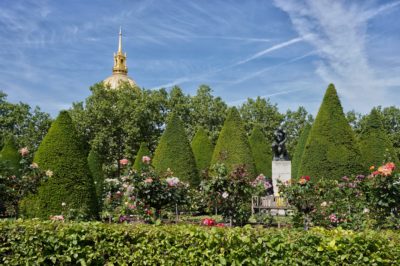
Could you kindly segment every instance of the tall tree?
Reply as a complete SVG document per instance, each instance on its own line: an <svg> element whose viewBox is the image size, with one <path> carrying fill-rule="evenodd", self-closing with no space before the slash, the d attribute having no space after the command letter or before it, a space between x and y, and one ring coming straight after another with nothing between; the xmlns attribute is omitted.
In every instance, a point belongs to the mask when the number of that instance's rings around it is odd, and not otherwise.
<svg viewBox="0 0 400 266"><path fill-rule="evenodd" d="M262 98L258 96L255 100L250 98L238 109L244 122L246 131L250 132L253 128L256 125L260 126L263 132L266 136L268 140L272 143L273 137L273 133L283 120L284 116L278 112L278 108L276 104L272 104L269 99Z"/></svg>
<svg viewBox="0 0 400 266"><path fill-rule="evenodd" d="M252 131L251 136L250 134L249 141L250 145L256 168L257 174L263 174L268 177L272 177L272 151L271 144L267 140L260 127L259 126L255 126Z"/></svg>
<svg viewBox="0 0 400 266"><path fill-rule="evenodd" d="M383 127L382 118L378 110L374 108L368 116L366 126L361 133L360 138L360 146L362 157L362 162L366 171L371 165L379 166L386 162L391 161L398 165L398 158L392 144Z"/></svg>
<svg viewBox="0 0 400 266"><path fill-rule="evenodd" d="M69 209L77 209L88 218L97 216L98 212L94 183L90 173L87 161L86 153L82 148L82 143L76 133L75 128L67 111L62 111L52 125L39 147L34 157L34 161L38 164L41 169L47 170L48 180L41 185L36 196L37 206L39 206L36 216L46 219L51 215L56 215L62 213L63 209L62 202L66 203Z"/></svg>
<svg viewBox="0 0 400 266"><path fill-rule="evenodd" d="M223 127L217 141L213 154L211 165L218 163L222 163L226 165L227 168L230 172L240 165L244 165L249 174L250 177L255 177L256 173L256 169L249 142L242 119L241 119L238 111L234 106L229 111Z"/></svg>
<svg viewBox="0 0 400 266"><path fill-rule="evenodd" d="M292 178L298 178L298 171L304 152L305 146L307 142L308 137L311 130L311 126L310 124L306 124L303 128L297 143L293 157L291 162L292 170L291 169Z"/></svg>
<svg viewBox="0 0 400 266"><path fill-rule="evenodd" d="M197 186L199 183L199 178L195 160L187 135L184 128L184 124L177 114L173 113L169 119L165 130L154 153L153 164L158 173L163 174L169 169L179 178L183 181L188 182L193 186Z"/></svg>
<svg viewBox="0 0 400 266"><path fill-rule="evenodd" d="M296 111L287 110L283 122L283 127L286 131L287 137L286 147L290 155L293 157L298 140L300 136L300 133L306 125L312 124L313 119L312 115L308 113L304 107L300 106Z"/></svg>
<svg viewBox="0 0 400 266"><path fill-rule="evenodd" d="M209 169L210 163L212 156L214 148L205 130L201 127L197 130L197 131L191 143L191 145L196 162L197 169L199 170L199 174L202 175Z"/></svg>
<svg viewBox="0 0 400 266"><path fill-rule="evenodd" d="M133 168L138 171L141 171L145 165L143 161L142 160L143 156L149 156L149 158L151 154L149 148L148 150L147 144L143 142L140 147L135 159L134 163Z"/></svg>
<svg viewBox="0 0 400 266"><path fill-rule="evenodd" d="M360 159L360 153L355 136L345 116L334 85L330 84L326 92L322 103L314 123L312 127L306 144L305 149L297 175L301 176L305 175L322 178L331 178L335 179L340 178L345 175L357 174L363 171Z"/></svg>

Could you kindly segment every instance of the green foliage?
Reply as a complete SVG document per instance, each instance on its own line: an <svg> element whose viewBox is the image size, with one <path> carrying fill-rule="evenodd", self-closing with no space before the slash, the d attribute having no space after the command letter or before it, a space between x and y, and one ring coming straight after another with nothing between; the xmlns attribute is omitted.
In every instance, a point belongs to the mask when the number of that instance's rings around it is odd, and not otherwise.
<svg viewBox="0 0 400 266"><path fill-rule="evenodd" d="M0 263L7 265L168 265L396 265L400 259L400 238L398 232L386 231L370 231L356 232L339 229L327 230L317 228L306 232L287 229L276 230L245 227L225 228L206 227L191 225L174 225L162 226L121 224L83 223L70 223L27 221L0 221Z"/></svg>
<svg viewBox="0 0 400 266"><path fill-rule="evenodd" d="M223 127L221 131L212 156L211 165L218 163L222 163L227 167L229 172L234 170L239 165L245 165L250 177L252 178L256 176L256 171L254 161L249 143L244 126L238 111L234 106L229 111Z"/></svg>
<svg viewBox="0 0 400 266"><path fill-rule="evenodd" d="M103 195L104 177L104 173L102 169L102 162L100 157L98 153L93 149L91 149L87 158L89 170L93 179L94 184L96 192L96 196L100 203L101 199Z"/></svg>
<svg viewBox="0 0 400 266"><path fill-rule="evenodd" d="M256 174L263 174L269 177L273 176L271 172L272 170L272 153L271 144L267 140L260 127L259 126L255 126L249 138L249 141L256 168Z"/></svg>
<svg viewBox="0 0 400 266"><path fill-rule="evenodd" d="M311 125L307 124L304 128L297 143L297 144L292 160L291 164L292 168L291 173L293 178L295 178L295 179L299 177L297 174L301 161L304 151L307 140L311 129Z"/></svg>
<svg viewBox="0 0 400 266"><path fill-rule="evenodd" d="M334 85L330 84L326 92L322 103L309 135L299 169L297 175L301 176L305 175L322 178L330 178L337 179L345 175L361 173L363 169L360 160L360 153L354 133L349 125L347 120L344 114Z"/></svg>
<svg viewBox="0 0 400 266"><path fill-rule="evenodd" d="M48 133L43 140L36 153L34 159L41 169L52 171L47 181L39 187L37 198L39 200L40 212L35 215L46 219L51 215L61 214L62 210L62 202L66 203L69 208L80 209L89 217L93 217L97 216L97 203L94 185L88 166L86 154L82 148L82 144L77 135L71 119L67 111L62 111L52 125Z"/></svg>
<svg viewBox="0 0 400 266"><path fill-rule="evenodd" d="M201 175L208 171L214 148L204 128L200 127L196 133L191 143L191 145L196 162L197 169L199 170L200 175Z"/></svg>
<svg viewBox="0 0 400 266"><path fill-rule="evenodd" d="M397 166L398 162L398 158L396 153L391 142L386 133L383 127L382 122L381 116L377 109L374 108L368 116L366 121L366 125L361 133L359 138L360 148L362 156L362 161L364 169L368 169L371 165L379 166L386 162L393 161Z"/></svg>
<svg viewBox="0 0 400 266"><path fill-rule="evenodd" d="M28 147L32 154L35 152L39 144L49 129L51 123L51 119L49 114L40 111L40 107L36 107L32 110L30 106L21 102L16 104L8 102L6 99L7 95L0 91L0 147L3 146L4 142L7 137L15 137L16 145L19 147Z"/></svg>
<svg viewBox="0 0 400 266"><path fill-rule="evenodd" d="M193 153L185 131L184 125L178 115L172 114L167 124L167 126L161 138L154 154L153 165L158 173L163 174L169 169L179 178L183 181L188 182L193 186L199 185L199 178Z"/></svg>
<svg viewBox="0 0 400 266"><path fill-rule="evenodd" d="M135 159L134 163L133 168L138 171L142 171L141 170L145 165L142 160L143 155L144 156L149 156L149 158L151 154L149 149L148 148L146 143L141 143L141 145Z"/></svg>
<svg viewBox="0 0 400 266"><path fill-rule="evenodd" d="M5 142L3 148L0 153L0 161L8 167L11 173L15 175L19 175L20 163L21 158L22 158L17 148L13 139L13 138L9 137Z"/></svg>
<svg viewBox="0 0 400 266"><path fill-rule="evenodd" d="M251 204L250 200L254 189L251 185L248 179L248 175L244 167L238 167L228 174L226 167L222 164L213 165L213 169L216 174L210 179L202 182L202 190L204 193L204 198L206 198L209 206L217 207L218 211L223 217L225 221L234 225L243 225L247 223L249 218L251 215L251 210L250 208Z"/></svg>
<svg viewBox="0 0 400 266"><path fill-rule="evenodd" d="M255 100L250 98L247 99L247 100L239 109L240 114L244 122L244 125L247 132L250 132L256 125L260 126L263 132L266 136L268 140L272 143L273 138L273 134L275 130L281 123L285 115L280 114L278 108L276 104L272 104L269 99L262 98L258 96Z"/></svg>

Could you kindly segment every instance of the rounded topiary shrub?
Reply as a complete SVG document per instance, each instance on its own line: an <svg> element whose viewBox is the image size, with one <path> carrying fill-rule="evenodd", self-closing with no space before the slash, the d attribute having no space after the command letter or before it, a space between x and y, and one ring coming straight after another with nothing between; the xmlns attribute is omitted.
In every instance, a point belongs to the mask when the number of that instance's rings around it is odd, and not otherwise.
<svg viewBox="0 0 400 266"><path fill-rule="evenodd" d="M370 114L367 118L366 125L360 135L359 139L363 166L366 171L372 165L378 166L382 165L386 162L392 161L398 166L398 159L395 151L392 144L383 127L381 116L378 111L374 107Z"/></svg>
<svg viewBox="0 0 400 266"><path fill-rule="evenodd" d="M297 144L295 150L292 160L291 165L292 168L291 173L293 178L298 178L298 171L304 151L305 146L311 129L311 125L310 124L306 124L302 130Z"/></svg>
<svg viewBox="0 0 400 266"><path fill-rule="evenodd" d="M96 217L98 212L95 188L89 169L85 152L82 147L83 145L76 132L71 119L67 111L61 111L57 119L52 124L48 132L39 147L34 157L34 161L38 164L41 169L47 171L48 179L39 188L37 196L39 211L35 216L45 219L52 215L57 215L66 212L66 209L74 209L84 218ZM64 208L61 203L67 203Z"/></svg>
<svg viewBox="0 0 400 266"><path fill-rule="evenodd" d="M196 162L196 164L200 174L206 173L209 168L214 148L209 137L204 129L205 128L200 127L197 131L191 143L191 145Z"/></svg>
<svg viewBox="0 0 400 266"><path fill-rule="evenodd" d="M99 201L100 202L103 195L104 177L104 173L102 167L102 161L98 153L98 152L93 149L91 149L87 158L89 170L93 179L94 184L96 192L96 196Z"/></svg>
<svg viewBox="0 0 400 266"><path fill-rule="evenodd" d="M256 174L263 174L266 176L271 177L272 173L271 174L272 162L272 151L271 144L267 140L264 134L259 126L255 126L253 129L249 138L249 141L256 168Z"/></svg>
<svg viewBox="0 0 400 266"><path fill-rule="evenodd" d="M12 174L17 175L19 174L20 164L21 159L22 159L17 147L13 139L14 138L8 137L5 141L4 145L0 153L0 160L8 169Z"/></svg>
<svg viewBox="0 0 400 266"><path fill-rule="evenodd" d="M142 160L143 155L144 156L149 156L149 158L151 154L149 148L148 148L146 143L141 143L140 147L135 159L134 163L133 168L138 171L142 171L141 170L145 165Z"/></svg>
<svg viewBox="0 0 400 266"><path fill-rule="evenodd" d="M249 174L249 177L253 178L256 174L255 165L247 135L246 134L244 126L238 111L234 106L229 111L218 139L214 150L211 165L218 163L223 163L227 167L228 171L233 171L238 165L244 165Z"/></svg>
<svg viewBox="0 0 400 266"><path fill-rule="evenodd" d="M168 168L172 171L174 176L185 182L189 182L193 186L199 185L199 178L193 153L188 139L185 130L183 123L177 114L172 114L168 122L165 130L154 153L153 164L157 172L161 174L166 173Z"/></svg>
<svg viewBox="0 0 400 266"><path fill-rule="evenodd" d="M359 174L363 169L360 160L360 151L356 141L355 135L350 126L345 116L334 85L330 84L326 92L322 103L313 125L309 134L298 172L297 176L307 176L323 178L332 178L336 179L346 175Z"/></svg>

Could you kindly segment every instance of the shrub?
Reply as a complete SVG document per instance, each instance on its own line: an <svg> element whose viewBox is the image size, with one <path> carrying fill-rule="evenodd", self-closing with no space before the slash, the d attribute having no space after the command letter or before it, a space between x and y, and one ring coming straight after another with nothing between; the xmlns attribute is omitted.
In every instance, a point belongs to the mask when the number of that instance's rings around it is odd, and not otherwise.
<svg viewBox="0 0 400 266"><path fill-rule="evenodd" d="M263 174L269 177L273 176L271 172L272 170L272 153L271 144L267 140L260 127L256 125L253 129L251 134L249 138L249 142L254 160L257 174Z"/></svg>
<svg viewBox="0 0 400 266"><path fill-rule="evenodd" d="M35 216L46 219L51 215L61 214L63 201L71 209L78 209L88 217L92 217L97 216L97 205L96 194L93 181L88 166L86 154L82 149L83 145L77 135L68 112L62 111L57 118L52 124L47 134L40 145L34 157L34 160L42 170L49 170L49 179L40 186L37 195L38 204L40 211Z"/></svg>
<svg viewBox="0 0 400 266"><path fill-rule="evenodd" d="M306 124L302 131L295 149L291 164L292 168L291 172L293 178L297 178L299 177L297 174L301 161L304 151L305 146L311 129L311 125L307 124Z"/></svg>
<svg viewBox="0 0 400 266"><path fill-rule="evenodd" d="M15 144L14 140L10 137L11 138L6 139L5 143L0 153L0 160L8 169L12 174L17 175L19 174L21 156Z"/></svg>
<svg viewBox="0 0 400 266"><path fill-rule="evenodd" d="M191 145L196 162L197 169L198 169L200 174L203 174L208 171L214 147L213 146L204 128L200 127L197 131L191 143Z"/></svg>
<svg viewBox="0 0 400 266"><path fill-rule="evenodd" d="M104 173L102 167L102 162L98 153L98 152L93 149L91 149L87 158L89 170L93 179L94 184L96 192L96 196L98 200L100 205L103 194L104 178Z"/></svg>
<svg viewBox="0 0 400 266"><path fill-rule="evenodd" d="M151 154L149 149L148 148L146 143L141 143L140 147L135 159L133 167L136 171L141 171L141 170L145 165L142 160L143 156L148 156L149 158Z"/></svg>
<svg viewBox="0 0 400 266"><path fill-rule="evenodd" d="M388 161L392 161L396 164L398 164L398 159L395 151L392 144L384 130L382 122L381 117L378 111L374 107L370 114L367 118L366 125L360 136L360 147L364 169L368 169L372 165L378 166Z"/></svg>
<svg viewBox="0 0 400 266"><path fill-rule="evenodd" d="M173 225L163 226L120 224L104 224L96 222L74 223L27 221L0 221L0 264L11 265L139 265L397 265L400 258L400 238L398 232L386 231L370 231L356 232L339 229L327 230L316 228L306 232L287 229L276 230L246 227L224 228L189 225Z"/></svg>
<svg viewBox="0 0 400 266"><path fill-rule="evenodd" d="M334 85L330 84L325 94L324 98L309 135L299 169L297 175L300 176L309 176L323 178L330 178L337 179L345 175L357 174L362 172L362 166L360 160L360 153L355 136L344 114Z"/></svg>
<svg viewBox="0 0 400 266"><path fill-rule="evenodd" d="M232 107L229 111L223 127L220 133L212 156L211 165L218 163L222 163L227 167L229 172L234 170L238 165L244 165L251 178L256 177L256 171L249 142L241 119L239 113L235 107Z"/></svg>
<svg viewBox="0 0 400 266"><path fill-rule="evenodd" d="M185 131L183 123L177 114L172 114L167 124L167 126L159 142L154 155L153 164L157 172L161 174L166 173L169 168L178 178L179 178L183 181L188 182L193 186L197 186L200 182L193 153Z"/></svg>

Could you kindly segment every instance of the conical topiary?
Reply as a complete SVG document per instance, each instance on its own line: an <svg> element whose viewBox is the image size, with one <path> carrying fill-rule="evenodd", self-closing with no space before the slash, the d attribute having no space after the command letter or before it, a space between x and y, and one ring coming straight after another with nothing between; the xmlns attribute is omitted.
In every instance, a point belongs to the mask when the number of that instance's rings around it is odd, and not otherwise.
<svg viewBox="0 0 400 266"><path fill-rule="evenodd" d="M337 179L343 176L355 174L362 172L362 166L360 160L360 151L356 142L355 136L345 116L334 85L330 84L325 94L324 98L309 135L305 148L297 175L300 176L309 176L321 178L330 178Z"/></svg>
<svg viewBox="0 0 400 266"><path fill-rule="evenodd" d="M227 167L228 171L232 171L239 165L244 165L251 178L256 175L256 170L249 142L239 113L235 107L231 107L229 111L218 139L214 150L211 165L218 163L223 163Z"/></svg>
<svg viewBox="0 0 400 266"><path fill-rule="evenodd" d="M91 149L87 158L89 170L93 179L94 184L96 192L96 196L100 203L103 196L104 177L104 173L102 167L102 162L98 153L93 149Z"/></svg>
<svg viewBox="0 0 400 266"><path fill-rule="evenodd" d="M65 209L74 209L87 218L96 217L98 212L96 196L94 184L89 169L85 152L82 148L83 144L78 137L71 119L67 111L61 111L57 119L52 124L47 134L40 145L34 157L34 161L38 164L41 169L47 171L48 179L39 187L37 197L39 209L38 217L47 219L51 215L56 215L65 212ZM67 205L65 207L61 206L63 202Z"/></svg>
<svg viewBox="0 0 400 266"><path fill-rule="evenodd" d="M143 168L144 164L142 160L143 155L144 156L149 156L149 158L151 154L149 149L148 148L146 143L141 143L140 147L135 159L133 167L135 170L139 171Z"/></svg>
<svg viewBox="0 0 400 266"><path fill-rule="evenodd" d="M291 173L293 178L298 178L298 171L304 151L307 140L311 129L311 125L310 124L306 124L302 131L298 140L292 160L291 165L292 168Z"/></svg>
<svg viewBox="0 0 400 266"><path fill-rule="evenodd" d="M20 153L19 153L14 141L13 138L10 137L5 140L4 146L0 152L0 160L8 169L12 174L17 175L19 174L20 165L21 157Z"/></svg>
<svg viewBox="0 0 400 266"><path fill-rule="evenodd" d="M160 140L155 152L153 160L153 164L157 172L161 174L166 172L168 168L173 172L175 176L179 178L183 181L188 182L193 186L199 185L199 179L195 161L193 153L184 128L183 123L179 117L175 114L172 114L167 124L167 126Z"/></svg>
<svg viewBox="0 0 400 266"><path fill-rule="evenodd" d="M272 173L271 174L272 162L272 151L271 144L267 140L260 127L256 125L253 129L251 134L249 138L249 141L256 168L256 174L263 174L268 177L271 177Z"/></svg>
<svg viewBox="0 0 400 266"><path fill-rule="evenodd" d="M368 170L369 167L373 165L378 166L382 165L384 163L391 161L398 165L398 159L396 153L390 140L385 132L382 122L381 116L378 111L374 107L370 114L367 118L366 125L363 131L362 131L359 139L362 158L362 162L365 170Z"/></svg>
<svg viewBox="0 0 400 266"><path fill-rule="evenodd" d="M208 170L212 156L214 147L213 146L204 128L200 127L197 131L191 143L191 145L196 162L197 169L198 169L200 174L204 173Z"/></svg>

